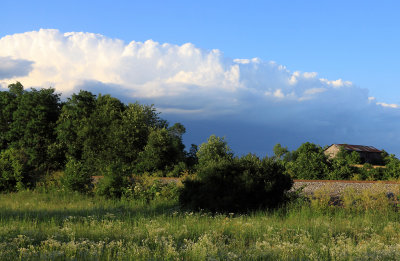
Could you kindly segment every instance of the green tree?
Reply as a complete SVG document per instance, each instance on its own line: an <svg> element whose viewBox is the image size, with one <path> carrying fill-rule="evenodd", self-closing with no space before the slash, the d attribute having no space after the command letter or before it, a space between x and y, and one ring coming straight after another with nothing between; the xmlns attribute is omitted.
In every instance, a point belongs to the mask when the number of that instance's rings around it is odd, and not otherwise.
<svg viewBox="0 0 400 261"><path fill-rule="evenodd" d="M361 162L360 154L355 151L350 152L343 147L340 147L339 151L334 158L329 160L330 166L330 171L327 177L328 179L337 180L346 180L352 178L355 174L359 173L359 169L353 165L362 163Z"/></svg>
<svg viewBox="0 0 400 261"><path fill-rule="evenodd" d="M124 104L119 100L108 95L98 95L96 102L96 107L86 120L84 125L80 132L83 137L83 144L82 159L91 169L94 174L101 175L103 170L110 164L114 162L117 157L115 143L115 131L121 124L121 120L122 114L125 109Z"/></svg>
<svg viewBox="0 0 400 261"><path fill-rule="evenodd" d="M167 124L165 121L159 118L159 114L153 106L141 105L138 103L132 103L134 104L129 104L122 114L120 125L114 125L114 129L112 131L114 138L112 139L115 149L114 154L120 159L123 164L128 165L132 168L138 163L138 159L139 153L143 151L148 142L149 136L152 130L165 128Z"/></svg>
<svg viewBox="0 0 400 261"><path fill-rule="evenodd" d="M186 160L185 161L187 166L189 170L193 170L194 167L197 163L198 165L198 156L197 158L198 146L195 144L191 144L191 146L189 150L186 154L185 156Z"/></svg>
<svg viewBox="0 0 400 261"><path fill-rule="evenodd" d="M228 160L228 161L233 159L233 153L224 138L218 137L212 134L208 139L206 143L201 144L196 154L198 159L198 166L201 167L206 166L212 163L221 161Z"/></svg>
<svg viewBox="0 0 400 261"><path fill-rule="evenodd" d="M9 91L1 91L0 94L0 151L8 148L10 142L10 131L11 125L13 121L13 114L16 110L18 106L18 101L19 97L23 94L23 87L21 83L17 82L17 83L8 85Z"/></svg>
<svg viewBox="0 0 400 261"><path fill-rule="evenodd" d="M306 142L301 145L293 154L295 155L294 160L287 163L286 166L287 173L289 173L291 177L299 179L326 179L329 174L329 165L326 157L322 148L317 145L312 143Z"/></svg>
<svg viewBox="0 0 400 261"><path fill-rule="evenodd" d="M96 107L96 96L89 92L81 90L78 94L73 94L62 107L61 114L57 122L56 130L58 146L66 157L72 157L78 160L82 160L83 147L85 139L85 129L88 128L88 119L95 109Z"/></svg>
<svg viewBox="0 0 400 261"><path fill-rule="evenodd" d="M383 168L385 178L388 180L399 180L400 178L400 160L393 154L388 155L385 151L383 155L384 156L383 160L385 164L385 168Z"/></svg>
<svg viewBox="0 0 400 261"><path fill-rule="evenodd" d="M180 123L175 123L174 125L168 128L168 132L171 138L172 145L174 157L171 159L173 163L181 162L185 160L185 151L184 153L185 146L183 143L183 135L185 134L186 130L184 126Z"/></svg>
<svg viewBox="0 0 400 261"><path fill-rule="evenodd" d="M340 147L338 152L333 160L337 160L346 162L348 165L355 164L361 164L362 160L361 162L360 154L355 151L350 152L343 147Z"/></svg>
<svg viewBox="0 0 400 261"><path fill-rule="evenodd" d="M66 165L65 169L64 174L61 180L62 185L67 189L73 191L77 191L82 193L89 192L92 187L92 180L90 170L89 171L86 165L79 161L74 158L70 157Z"/></svg>
<svg viewBox="0 0 400 261"><path fill-rule="evenodd" d="M173 142L172 138L169 133L167 129L156 129L152 130L148 138L148 141L143 151L140 151L137 163L137 170L140 172L154 172L158 170L162 171L172 167L174 163L178 163L174 159L176 156L176 152L173 146Z"/></svg>
<svg viewBox="0 0 400 261"><path fill-rule="evenodd" d="M29 173L29 168L27 164L28 158L23 149L8 148L10 149L3 150L0 154L0 192L4 192L15 191L24 187L28 184L30 180Z"/></svg>
<svg viewBox="0 0 400 261"><path fill-rule="evenodd" d="M186 129L180 123L168 128L167 122L160 118L153 105L149 106L136 103L125 105L119 100L108 95L98 95L97 97L89 92L82 91L78 94L74 94L64 105L58 122L57 133L58 142L56 147L64 151L67 157L72 158L83 164L94 175L104 175L110 171L109 167L117 161L126 172L138 171L142 172L147 171L151 172L161 170L173 169L174 164L184 160L182 136Z"/></svg>
<svg viewBox="0 0 400 261"><path fill-rule="evenodd" d="M274 147L273 149L274 155L276 159L282 159L285 155L285 154L289 153L289 149L288 151L287 147L282 147L281 144L277 143Z"/></svg>
<svg viewBox="0 0 400 261"><path fill-rule="evenodd" d="M104 177L100 180L95 189L96 194L99 195L111 198L119 198L126 192L128 188L132 183L132 181L129 176L130 174L129 170L125 169L124 166L117 161L113 163L106 166L103 172Z"/></svg>
<svg viewBox="0 0 400 261"><path fill-rule="evenodd" d="M17 106L12 115L12 120L7 135L9 143L9 147L12 147L24 150L28 156L28 160L27 164L33 169L36 174L42 173L50 169L51 165L48 149L55 141L55 135L54 131L58 117L60 113L60 105L59 94L56 94L53 88L36 90L32 89L29 91L23 91L21 86L18 84L10 88L10 93L17 93L16 98Z"/></svg>
<svg viewBox="0 0 400 261"><path fill-rule="evenodd" d="M351 165L346 159L340 158L333 158L331 162L331 169L328 174L327 178L333 180L345 180L349 179L354 176L353 175L357 173L357 168Z"/></svg>

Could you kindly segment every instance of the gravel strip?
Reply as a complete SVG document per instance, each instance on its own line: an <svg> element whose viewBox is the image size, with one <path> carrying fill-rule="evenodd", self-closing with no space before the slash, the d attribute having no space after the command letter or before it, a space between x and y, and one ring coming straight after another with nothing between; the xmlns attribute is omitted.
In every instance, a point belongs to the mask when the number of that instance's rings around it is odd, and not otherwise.
<svg viewBox="0 0 400 261"><path fill-rule="evenodd" d="M302 188L304 194L312 195L315 191L320 190L327 191L333 196L340 196L345 190L352 189L356 192L360 192L364 190L369 190L372 192L383 192L387 193L400 194L400 184L398 183L393 184L388 183L372 182L355 182L333 181L294 181L294 184L292 190L296 190Z"/></svg>

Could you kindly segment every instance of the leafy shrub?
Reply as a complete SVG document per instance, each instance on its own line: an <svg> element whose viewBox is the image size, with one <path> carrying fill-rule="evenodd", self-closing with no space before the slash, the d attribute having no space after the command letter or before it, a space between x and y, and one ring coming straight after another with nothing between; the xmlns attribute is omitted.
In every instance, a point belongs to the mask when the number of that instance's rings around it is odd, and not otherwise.
<svg viewBox="0 0 400 261"><path fill-rule="evenodd" d="M368 163L366 163L361 167L363 168L359 168L359 172L365 181L366 180L380 180L384 179L385 174L385 170L382 168L374 168L374 166Z"/></svg>
<svg viewBox="0 0 400 261"><path fill-rule="evenodd" d="M386 155L384 158L386 168L384 170L385 174L384 174L386 179L391 180L399 180L400 178L400 160L395 157L396 156L392 154L390 155Z"/></svg>
<svg viewBox="0 0 400 261"><path fill-rule="evenodd" d="M104 171L104 177L100 180L95 189L96 194L107 197L112 198L119 198L122 196L132 183L130 179L127 171L119 163L115 163L106 167Z"/></svg>
<svg viewBox="0 0 400 261"><path fill-rule="evenodd" d="M185 171L186 169L187 171L187 167L185 163L186 162L178 162L171 171L167 173L167 177L178 177L182 176Z"/></svg>
<svg viewBox="0 0 400 261"><path fill-rule="evenodd" d="M155 177L146 175L141 175L143 176L138 176L134 178L134 183L132 187L123 195L128 198L132 198L149 202L156 199L173 200L177 200L179 193L179 186L176 182L170 181L172 182L167 182Z"/></svg>
<svg viewBox="0 0 400 261"><path fill-rule="evenodd" d="M196 154L198 162L197 168L204 168L211 163L226 160L231 160L233 157L233 153L227 143L223 138L218 137L214 135L211 135L206 143L201 144Z"/></svg>
<svg viewBox="0 0 400 261"><path fill-rule="evenodd" d="M331 161L331 170L327 176L328 179L335 180L345 180L349 179L357 172L357 168L349 164L346 160L340 158L336 158Z"/></svg>
<svg viewBox="0 0 400 261"><path fill-rule="evenodd" d="M241 158L234 158L229 148L224 140L216 137L212 136L207 143L201 145L198 153L199 161L197 168L197 177L184 180L184 187L181 191L179 198L180 203L183 207L196 210L203 209L214 212L218 211L225 212L244 212L250 210L269 208L276 207L285 200L285 192L291 188L292 184L292 180L288 175L284 175L284 168L281 163L268 158L260 159L256 156L251 154ZM212 154L217 154L217 157L212 157Z"/></svg>
<svg viewBox="0 0 400 261"><path fill-rule="evenodd" d="M84 193L90 191L92 188L92 179L90 173L82 162L77 160L73 158L69 158L68 162L67 162L65 170L64 175L61 180L61 184L68 190L81 192Z"/></svg>
<svg viewBox="0 0 400 261"><path fill-rule="evenodd" d="M64 172L62 171L53 171L55 172L46 173L48 174L44 175L40 181L36 183L36 189L42 192L46 192L54 190L60 190L63 186L62 181L64 177Z"/></svg>
<svg viewBox="0 0 400 261"><path fill-rule="evenodd" d="M10 148L0 153L0 191L6 191L6 192L19 190L28 185L30 180L28 168L27 163L28 160L24 150L20 150L12 148Z"/></svg>
<svg viewBox="0 0 400 261"><path fill-rule="evenodd" d="M329 174L329 167L326 155L321 147L317 145L312 143L306 142L301 145L298 149L291 154L292 160L286 163L286 168L287 172L292 178L303 179L326 179Z"/></svg>

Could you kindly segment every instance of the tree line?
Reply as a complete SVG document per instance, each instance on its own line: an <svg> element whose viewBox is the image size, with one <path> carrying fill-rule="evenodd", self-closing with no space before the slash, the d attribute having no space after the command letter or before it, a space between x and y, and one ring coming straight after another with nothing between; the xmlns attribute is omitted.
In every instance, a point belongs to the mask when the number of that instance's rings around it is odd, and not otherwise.
<svg viewBox="0 0 400 261"><path fill-rule="evenodd" d="M182 136L185 132L185 127L179 123L170 126L168 122L160 117L154 106L135 103L125 104L110 95L96 95L83 90L62 102L59 95L53 88L25 90L20 82L8 85L8 91L0 91L0 192L6 192L34 188L50 179L63 189L117 198L141 194L135 190L141 183L131 178L139 175L178 176L183 173L192 174L184 182L184 186L178 190L179 200L182 207L193 209L207 209L213 211L240 211L278 206L285 198L285 194L292 186L292 179L284 173L283 165L272 158L260 158L251 154L241 157L235 156L224 139L213 135L198 148L194 144L186 151L182 141ZM157 191L160 187L158 183L143 188ZM92 179L95 176L101 176L100 181L95 185ZM149 195L148 190L144 194Z"/></svg>
<svg viewBox="0 0 400 261"><path fill-rule="evenodd" d="M186 151L182 139L186 130L182 124L176 123L172 126L162 118L153 105L144 105L137 103L125 104L118 99L109 95L95 95L87 91L72 94L66 101L61 101L60 96L53 88L25 90L20 82L8 85L8 91L0 91L0 193L34 188L50 180L64 189L116 198L130 196L139 183L131 177L144 175L177 177L186 174L183 187L176 191L182 207L215 211L245 211L253 209L277 207L286 200L294 179L399 179L400 161L393 155L383 153L383 162L386 168L374 168L366 163L362 168L354 166L360 162L359 154L343 150L333 159L328 159L319 145L307 142L301 145L297 150L291 151L279 144L274 146L274 156L261 158L251 153L241 157L236 156L224 139L213 135L204 143L198 147L194 144ZM158 183L150 188L155 191L159 191L160 187ZM94 176L102 177L96 185L93 181Z"/></svg>
<svg viewBox="0 0 400 261"><path fill-rule="evenodd" d="M74 190L87 191L91 189L91 177L99 175L105 177L102 189L106 193L121 193L117 191L109 191L112 184L106 185L107 182L126 182L132 173L140 174L146 172L156 173L161 176L171 175L176 176L185 169L191 169L195 162L196 147L194 146L186 153L182 140L182 136L185 132L184 126L179 123L169 126L168 122L160 117L154 106L144 105L133 103L126 105L116 98L106 95L95 95L87 91L82 91L69 97L65 102L60 102L60 94L55 93L55 89L25 90L20 82L8 86L9 90L0 92L0 172L0 191L8 191L24 188L34 187L36 183L54 171L61 170L65 172L63 181L66 186Z"/></svg>

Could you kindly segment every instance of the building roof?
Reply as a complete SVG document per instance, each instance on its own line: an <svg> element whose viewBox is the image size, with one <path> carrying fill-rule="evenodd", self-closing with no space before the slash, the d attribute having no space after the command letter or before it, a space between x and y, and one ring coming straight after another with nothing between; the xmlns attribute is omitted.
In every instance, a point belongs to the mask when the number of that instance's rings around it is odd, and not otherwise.
<svg viewBox="0 0 400 261"><path fill-rule="evenodd" d="M335 145L343 147L347 150L361 152L366 152L381 153L382 151L375 148L376 147L370 146L357 145L343 144L335 144Z"/></svg>

